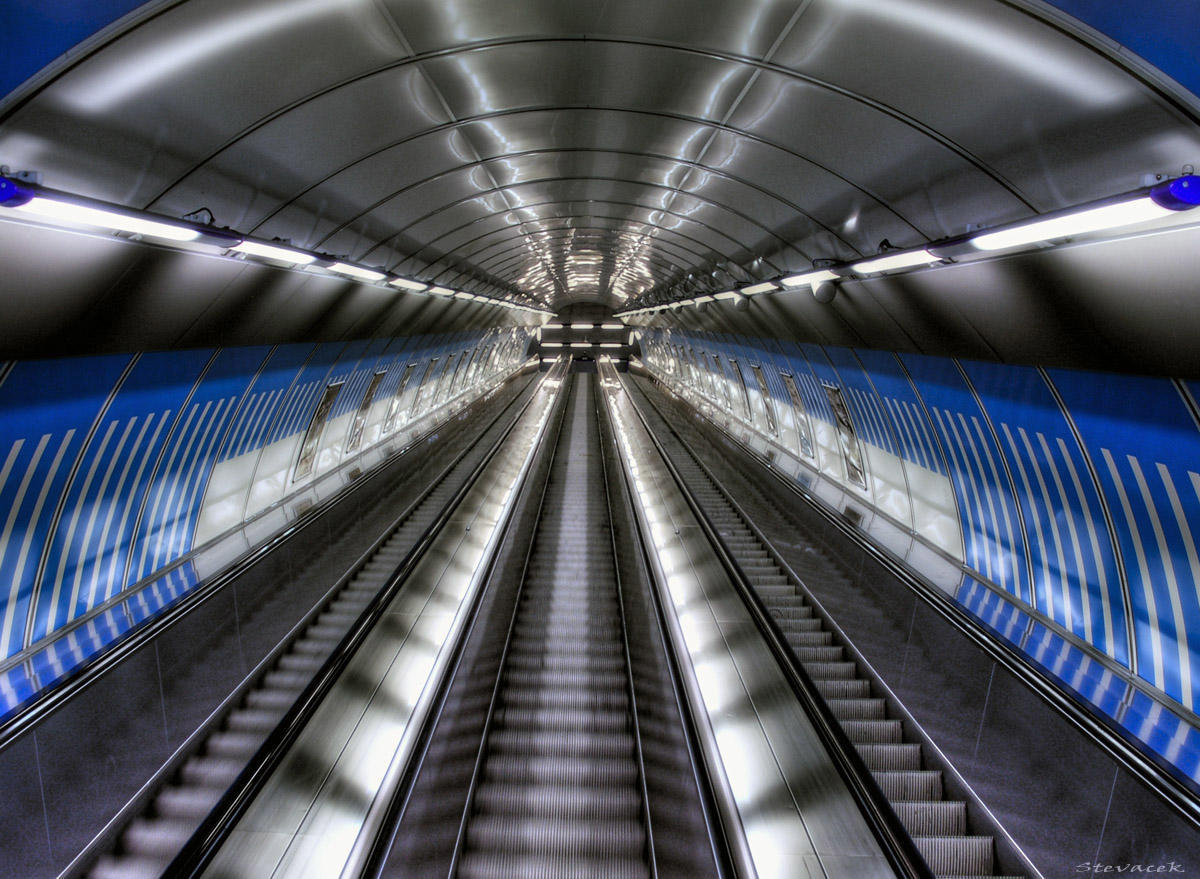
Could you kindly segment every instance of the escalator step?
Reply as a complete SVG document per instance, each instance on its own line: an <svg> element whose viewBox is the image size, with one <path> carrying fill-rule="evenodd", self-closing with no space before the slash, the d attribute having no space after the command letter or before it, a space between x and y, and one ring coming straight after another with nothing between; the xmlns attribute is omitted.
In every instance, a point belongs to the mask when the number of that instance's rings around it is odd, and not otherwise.
<svg viewBox="0 0 1200 879"><path fill-rule="evenodd" d="M914 842L924 859L936 876L942 877L991 875L994 868L994 839L989 836L914 836Z"/></svg>
<svg viewBox="0 0 1200 879"><path fill-rule="evenodd" d="M481 812L500 813L513 813L548 818L618 817L641 820L641 798L635 787L594 788L584 789L571 785L544 785L536 787L490 783L481 787L476 796L475 805Z"/></svg>
<svg viewBox="0 0 1200 879"><path fill-rule="evenodd" d="M634 742L631 734L603 733L568 730L521 730L508 728L495 731L489 736L488 746L495 753L507 753L543 756L603 757L610 758L632 758L634 753Z"/></svg>
<svg viewBox="0 0 1200 879"><path fill-rule="evenodd" d="M960 836L966 834L966 803L957 801L939 801L919 802L897 801L892 803L894 811L912 836Z"/></svg>
<svg viewBox="0 0 1200 879"><path fill-rule="evenodd" d="M806 662L802 661L805 669L814 680L853 680L857 674L856 664L852 662L822 661L810 661ZM863 683L870 687L865 680Z"/></svg>
<svg viewBox="0 0 1200 879"><path fill-rule="evenodd" d="M170 859L181 849L195 830L196 821L176 818L137 818L122 833L121 842L123 850L135 856L160 857Z"/></svg>
<svg viewBox="0 0 1200 879"><path fill-rule="evenodd" d="M878 698L861 698L857 699L835 698L828 698L827 703L834 715L842 722L858 720L877 720L884 719L886 715L886 705L885 700Z"/></svg>
<svg viewBox="0 0 1200 879"><path fill-rule="evenodd" d="M458 875L467 879L556 879L649 879L649 870L640 858L599 858L561 857L489 851L485 852L469 852L462 858Z"/></svg>
<svg viewBox="0 0 1200 879"><path fill-rule="evenodd" d="M806 665L806 670L814 680L817 689L825 699L840 698L869 698L871 693L869 681L852 677L842 678L821 678L815 673L815 668L810 668Z"/></svg>
<svg viewBox="0 0 1200 879"><path fill-rule="evenodd" d="M558 818L550 820L522 817L494 816L486 813L474 816L468 826L467 843L470 848L499 850L510 853L536 853L546 856L594 857L598 858L639 856L645 843L645 832L639 821L590 817L585 819Z"/></svg>
<svg viewBox="0 0 1200 879"><path fill-rule="evenodd" d="M906 771L902 770L880 770L872 773L884 794L891 801L940 800L943 796L942 772L934 770Z"/></svg>
<svg viewBox="0 0 1200 879"><path fill-rule="evenodd" d="M223 789L216 787L186 786L167 786L154 799L154 811L157 816L163 818L203 818L215 805L223 793Z"/></svg>
<svg viewBox="0 0 1200 879"><path fill-rule="evenodd" d="M855 744L856 748L862 756L868 767L873 770L917 770L922 767L921 745L908 743L900 744Z"/></svg>
<svg viewBox="0 0 1200 879"><path fill-rule="evenodd" d="M125 855L121 856L106 855L101 858L88 874L89 879L159 879L166 865L163 859L158 857Z"/></svg>
<svg viewBox="0 0 1200 879"><path fill-rule="evenodd" d="M495 723L516 728L570 729L594 730L600 732L608 732L627 729L628 721L623 713L613 712L598 714L586 708L579 707L549 708L534 708L505 705L497 710L495 717Z"/></svg>
<svg viewBox="0 0 1200 879"><path fill-rule="evenodd" d="M857 744L897 744L903 742L903 728L900 720L847 720L841 721L841 726L851 741Z"/></svg>
<svg viewBox="0 0 1200 879"><path fill-rule="evenodd" d="M254 732L240 731L218 731L209 736L205 742L204 749L206 754L212 757L249 759L263 742L263 736Z"/></svg>

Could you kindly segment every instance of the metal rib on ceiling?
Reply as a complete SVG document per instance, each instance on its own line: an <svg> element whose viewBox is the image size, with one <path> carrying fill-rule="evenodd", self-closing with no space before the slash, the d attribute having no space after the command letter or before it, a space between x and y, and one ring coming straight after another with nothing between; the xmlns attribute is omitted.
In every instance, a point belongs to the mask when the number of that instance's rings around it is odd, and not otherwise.
<svg viewBox="0 0 1200 879"><path fill-rule="evenodd" d="M466 0L188 0L138 24L62 72L0 120L0 159L10 166L42 170L49 185L173 215L208 206L222 224L471 290L519 292L555 307L581 298L615 306L807 268L813 260L873 254L882 239L904 246L1133 188L1144 173L1171 172L1200 153L1196 124L1178 106L1083 44L1003 0L617 0L603 4Z"/></svg>

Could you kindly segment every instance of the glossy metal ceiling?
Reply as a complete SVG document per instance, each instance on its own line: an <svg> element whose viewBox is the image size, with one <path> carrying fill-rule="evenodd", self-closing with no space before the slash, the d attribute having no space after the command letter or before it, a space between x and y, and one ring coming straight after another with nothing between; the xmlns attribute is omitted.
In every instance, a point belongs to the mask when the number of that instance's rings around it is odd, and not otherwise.
<svg viewBox="0 0 1200 879"><path fill-rule="evenodd" d="M158 4L76 56L0 115L0 163L40 171L47 185L171 215L209 208L219 224L475 292L519 292L557 309L577 301L608 305L685 296L877 251L883 238L903 247L1137 188L1145 173L1174 173L1200 155L1195 107L1118 64L1104 49L1008 0L190 0Z"/></svg>

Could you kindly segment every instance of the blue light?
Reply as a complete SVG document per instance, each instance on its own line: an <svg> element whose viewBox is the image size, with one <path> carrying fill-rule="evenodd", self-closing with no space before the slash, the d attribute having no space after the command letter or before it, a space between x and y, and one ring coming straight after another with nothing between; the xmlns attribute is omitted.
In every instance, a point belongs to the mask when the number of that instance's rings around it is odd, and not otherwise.
<svg viewBox="0 0 1200 879"><path fill-rule="evenodd" d="M1164 208L1179 211L1191 209L1200 206L1200 176L1194 175L1185 175L1174 179L1151 190L1150 197L1155 203Z"/></svg>
<svg viewBox="0 0 1200 879"><path fill-rule="evenodd" d="M34 196L33 191L20 183L7 177L0 176L0 206L15 207L28 203Z"/></svg>

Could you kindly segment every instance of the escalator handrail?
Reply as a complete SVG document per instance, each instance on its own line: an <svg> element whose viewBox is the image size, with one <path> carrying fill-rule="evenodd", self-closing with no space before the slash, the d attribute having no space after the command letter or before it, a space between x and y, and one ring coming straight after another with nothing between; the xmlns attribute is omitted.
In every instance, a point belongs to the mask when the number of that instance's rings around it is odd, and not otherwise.
<svg viewBox="0 0 1200 879"><path fill-rule="evenodd" d="M271 776L353 657L354 653L385 613L387 608L438 533L445 524L529 408L533 399L531 395L489 448L485 455L419 538L387 581L340 640L315 675L219 801L164 871L163 876L172 879L197 877L202 873ZM452 462L432 485L436 486L457 462ZM356 572L351 570L339 582L348 582ZM386 533L374 546L379 547L387 538Z"/></svg>
<svg viewBox="0 0 1200 879"><path fill-rule="evenodd" d="M695 497L627 389L622 382L622 387L634 411L709 542L781 669L792 691L796 696L831 758L833 763L893 869L906 879L932 879L932 873L855 747L820 694L815 684L791 651L784 636L708 516ZM668 423L668 430L682 442L674 428ZM698 461L706 474L708 469Z"/></svg>

